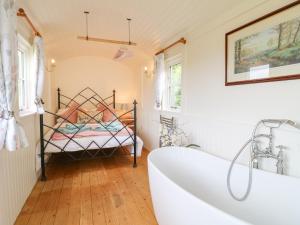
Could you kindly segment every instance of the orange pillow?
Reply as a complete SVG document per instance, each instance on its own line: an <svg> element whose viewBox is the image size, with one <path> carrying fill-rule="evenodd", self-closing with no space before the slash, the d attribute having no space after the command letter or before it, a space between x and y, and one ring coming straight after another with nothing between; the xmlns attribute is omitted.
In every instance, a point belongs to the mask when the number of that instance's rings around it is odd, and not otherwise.
<svg viewBox="0 0 300 225"><path fill-rule="evenodd" d="M79 104L75 102L72 102L60 116L65 119L67 119L67 121L65 122L77 123L78 111L77 112L79 105Z"/></svg>
<svg viewBox="0 0 300 225"><path fill-rule="evenodd" d="M132 119L133 117L133 113L132 112L128 113L126 113L130 110L126 111L128 110L116 110L116 113L118 116L119 117L122 119Z"/></svg>
<svg viewBox="0 0 300 225"><path fill-rule="evenodd" d="M105 122L109 122L115 119L115 115L112 113L115 113L115 110L113 108L102 103L99 103L97 107L97 110L102 112L103 110L103 114L102 121Z"/></svg>

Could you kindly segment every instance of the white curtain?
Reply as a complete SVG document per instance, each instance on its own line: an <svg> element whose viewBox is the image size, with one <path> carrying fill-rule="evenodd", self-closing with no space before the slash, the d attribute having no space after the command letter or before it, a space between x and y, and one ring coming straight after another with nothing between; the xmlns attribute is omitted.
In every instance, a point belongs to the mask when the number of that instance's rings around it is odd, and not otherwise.
<svg viewBox="0 0 300 225"><path fill-rule="evenodd" d="M34 52L36 71L36 79L35 96L36 112L40 114L44 114L44 110L41 98L42 98L43 89L45 72L44 57L44 51L43 40L41 37L37 36L36 36L34 40Z"/></svg>
<svg viewBox="0 0 300 225"><path fill-rule="evenodd" d="M17 80L18 80L17 36L16 25L16 15L15 0L0 0L0 150L5 147L8 151L13 151L20 148L26 147L28 144L25 134L21 126L16 122L14 111Z"/></svg>
<svg viewBox="0 0 300 225"><path fill-rule="evenodd" d="M155 90L156 94L155 99L155 108L157 109L161 109L162 105L163 96L163 92L165 80L165 64L164 53L158 54L160 55L155 56Z"/></svg>

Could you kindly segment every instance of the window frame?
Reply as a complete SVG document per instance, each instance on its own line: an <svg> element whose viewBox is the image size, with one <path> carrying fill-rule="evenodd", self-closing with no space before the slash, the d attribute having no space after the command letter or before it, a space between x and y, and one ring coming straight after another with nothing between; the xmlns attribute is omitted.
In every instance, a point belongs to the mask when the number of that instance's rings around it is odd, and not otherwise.
<svg viewBox="0 0 300 225"><path fill-rule="evenodd" d="M171 107L171 98L170 94L171 84L171 67L177 65L177 64L181 64L181 91L182 89L182 83L184 66L183 63L183 56L182 54L179 54L175 55L166 59L165 62L165 84L164 91L163 106L162 104L163 111L174 112L181 112L182 108L182 90L181 93L181 102L180 107L176 108Z"/></svg>
<svg viewBox="0 0 300 225"><path fill-rule="evenodd" d="M21 79L24 79L24 84L22 87L25 89L23 94L26 96L20 95L20 84L21 80L20 79L20 70L18 76L17 88L18 92L18 102L19 116L22 117L30 115L35 113L34 93L35 87L35 82L33 70L33 54L34 56L33 46L24 38L19 34L18 35L18 61L19 59L19 52L23 52L21 53L24 54L24 61L23 76ZM20 102L20 98L23 97L25 101L23 105L21 107ZM19 65L18 71L20 68L20 62L18 62L18 67Z"/></svg>

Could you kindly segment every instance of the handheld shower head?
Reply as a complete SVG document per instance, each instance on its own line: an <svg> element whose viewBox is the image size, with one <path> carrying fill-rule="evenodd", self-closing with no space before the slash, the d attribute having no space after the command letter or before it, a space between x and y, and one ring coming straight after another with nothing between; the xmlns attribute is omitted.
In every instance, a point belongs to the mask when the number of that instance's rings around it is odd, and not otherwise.
<svg viewBox="0 0 300 225"><path fill-rule="evenodd" d="M295 128L300 129L299 123L298 125L295 121L287 120L286 120L285 124L287 124Z"/></svg>
<svg viewBox="0 0 300 225"><path fill-rule="evenodd" d="M284 119L265 119L261 121L266 127L275 128L277 128L285 124L287 124L295 128L300 129L300 128L297 124L296 122L290 120Z"/></svg>

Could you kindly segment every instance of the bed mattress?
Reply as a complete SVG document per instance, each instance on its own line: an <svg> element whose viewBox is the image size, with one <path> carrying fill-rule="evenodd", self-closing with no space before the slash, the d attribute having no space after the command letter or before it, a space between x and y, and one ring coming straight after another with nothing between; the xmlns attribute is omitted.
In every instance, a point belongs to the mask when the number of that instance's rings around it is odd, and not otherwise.
<svg viewBox="0 0 300 225"><path fill-rule="evenodd" d="M61 148L68 152L79 151L85 149L111 148L120 146L129 146L133 145L133 139L132 130L129 128L118 131L102 131L95 134L83 136L76 136L71 139L66 137L66 135L63 135L57 132L53 133L55 132L51 129L44 135L45 149L45 153L50 153L61 152ZM137 149L142 148L143 143L139 137L137 137ZM61 124L58 124L53 127L56 128ZM70 135L68 134L69 137L73 137L73 134ZM112 137L112 135L113 134L116 136ZM130 136L131 133L132 139ZM59 138L59 134L61 138Z"/></svg>
<svg viewBox="0 0 300 225"><path fill-rule="evenodd" d="M54 132L51 128L44 136L44 142L45 148L46 160L47 162L47 155L54 153L60 153L62 148L64 151L69 152L82 151L80 150L88 149L92 150L102 148L112 148L122 146L127 148L133 157L134 150L132 137L131 139L129 134L133 132L128 127L128 131L124 130L121 131L113 137L111 134L116 132L110 132L104 131L97 135L82 137L73 138L73 141L68 138L61 138L60 139L58 135L55 139L51 138ZM143 141L137 135L137 157L141 156L143 145ZM36 168L37 172L40 168L40 143L38 143L36 150L37 155ZM57 124L53 127L57 128L61 124ZM47 144L48 139L50 143ZM55 133L57 136L57 132Z"/></svg>

